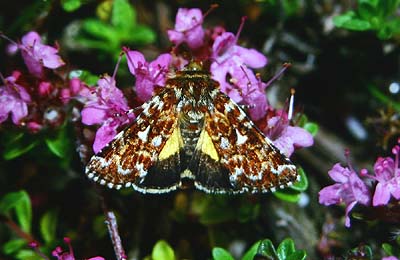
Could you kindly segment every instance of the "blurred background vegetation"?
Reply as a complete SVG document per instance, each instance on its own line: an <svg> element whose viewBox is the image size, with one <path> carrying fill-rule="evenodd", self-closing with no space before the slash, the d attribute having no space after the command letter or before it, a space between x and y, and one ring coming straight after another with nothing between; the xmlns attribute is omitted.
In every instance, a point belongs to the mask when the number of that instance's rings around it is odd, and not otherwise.
<svg viewBox="0 0 400 260"><path fill-rule="evenodd" d="M0 202L0 212L15 221L26 232L42 242L42 250L48 255L67 236L72 239L75 252L83 258L99 254L109 260L115 257L104 223L99 194L103 195L108 206L116 212L123 244L131 259L142 259L159 249L167 255L157 259L168 259L172 254L178 259L203 259L227 257L212 248L222 247L238 258L258 240L269 238L276 247L287 237L291 237L298 248L306 250L309 259L323 258L327 251L338 256L345 256L353 248L361 244L368 244L378 256L382 252L381 244L390 241L393 225L376 225L355 220L351 230L346 229L339 221L343 214L342 208L325 208L318 204L318 191L329 183L327 172L335 162L344 162L344 148L352 150L353 164L359 167L370 167L377 156L390 154L388 150L397 140L399 132L399 48L400 34L399 1L360 0L356 1L313 0L157 1L140 1L114 0L104 1L82 0L42 1L1 1L0 6L0 30L11 39L17 39L32 29L45 36L47 43L57 42L70 71L84 74L87 83L95 83L99 75L106 73L112 74L122 46L140 50L150 59L171 49L165 30L173 28L176 11L179 7L199 8L205 11L216 2L220 5L205 19L205 26L223 25L228 31L237 32L242 15L248 17L240 36L240 42L245 46L258 49L268 57L269 63L261 72L263 80L272 77L285 61L293 64L281 79L268 88L268 98L271 103L282 107L292 87L296 87L296 107L319 125L314 147L295 152L293 160L304 169L308 180L308 190L297 190L293 196L265 195L214 196L191 190L178 191L167 195L143 195L130 190L114 191L95 186L84 175L84 167L76 151L74 130L70 123L34 136L4 124L0 125ZM7 226L0 223L0 259L41 259ZM0 43L0 70L5 76L23 65L22 59L8 56L5 51L8 42L3 39ZM125 65L118 70L117 81L122 88L134 84ZM332 244L324 248L320 247L328 232ZM360 209L360 219L371 217ZM14 198L6 195L24 189L29 196L24 193L13 193Z"/></svg>

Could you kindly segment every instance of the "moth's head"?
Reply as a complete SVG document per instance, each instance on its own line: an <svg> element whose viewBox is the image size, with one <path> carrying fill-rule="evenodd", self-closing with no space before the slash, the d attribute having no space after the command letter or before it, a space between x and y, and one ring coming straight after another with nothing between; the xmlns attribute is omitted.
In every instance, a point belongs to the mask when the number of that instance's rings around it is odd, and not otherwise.
<svg viewBox="0 0 400 260"><path fill-rule="evenodd" d="M203 66L203 62L201 61L192 61L194 60L190 61L188 65L185 66L184 71L202 71L204 70Z"/></svg>

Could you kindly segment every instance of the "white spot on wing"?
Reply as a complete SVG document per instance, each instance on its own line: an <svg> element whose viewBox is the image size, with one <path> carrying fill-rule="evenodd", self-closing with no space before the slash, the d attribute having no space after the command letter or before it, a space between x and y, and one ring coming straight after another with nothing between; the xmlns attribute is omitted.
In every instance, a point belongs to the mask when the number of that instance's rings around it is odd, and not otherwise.
<svg viewBox="0 0 400 260"><path fill-rule="evenodd" d="M146 129L143 131L139 131L138 134L139 140L140 138L143 142L147 142L148 134L150 129L150 125L148 125Z"/></svg>
<svg viewBox="0 0 400 260"><path fill-rule="evenodd" d="M221 141L220 146L222 149L228 149L229 147L229 140L227 138L223 137L221 137Z"/></svg>
<svg viewBox="0 0 400 260"><path fill-rule="evenodd" d="M162 141L162 137L159 135L155 137L152 139L152 145L156 147L160 146Z"/></svg>
<svg viewBox="0 0 400 260"><path fill-rule="evenodd" d="M241 145L245 143L248 138L248 137L243 135L236 129L235 128L236 132L237 138L236 144L239 145Z"/></svg>
<svg viewBox="0 0 400 260"><path fill-rule="evenodd" d="M143 178L144 177L146 176L147 172L148 171L144 170L143 165L143 163L137 163L135 166L136 169L139 173L139 177Z"/></svg>
<svg viewBox="0 0 400 260"><path fill-rule="evenodd" d="M121 167L122 166L118 164L117 167L117 172L122 175L127 175L131 173L133 171L130 169L124 169Z"/></svg>

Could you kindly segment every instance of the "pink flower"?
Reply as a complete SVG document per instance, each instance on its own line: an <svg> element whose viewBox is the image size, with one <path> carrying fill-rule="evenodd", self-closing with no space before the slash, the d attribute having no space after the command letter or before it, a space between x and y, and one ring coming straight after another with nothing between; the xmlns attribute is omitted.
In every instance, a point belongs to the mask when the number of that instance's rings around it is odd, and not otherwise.
<svg viewBox="0 0 400 260"><path fill-rule="evenodd" d="M313 145L313 136L309 132L302 128L297 126L293 126L289 125L288 114L283 110L276 110L270 107L268 108L266 117L262 120L266 120L266 125L260 127L266 136L270 138L278 149L284 153L288 157L290 157L296 148L308 147Z"/></svg>
<svg viewBox="0 0 400 260"><path fill-rule="evenodd" d="M69 88L63 88L60 92L60 98L63 103L66 104L72 99L78 100L78 101L82 103L86 103L89 99L93 98L92 91L94 94L95 90L94 88L88 86L78 78L72 78L69 82Z"/></svg>
<svg viewBox="0 0 400 260"><path fill-rule="evenodd" d="M31 97L27 91L23 86L16 84L16 80L17 81L21 74L19 71L14 71L11 76L4 79L4 86L0 86L0 123L4 122L8 117L11 113L11 117L14 124L19 125L22 118L26 117L28 114L28 105L31 101Z"/></svg>
<svg viewBox="0 0 400 260"><path fill-rule="evenodd" d="M213 62L210 69L212 74L212 77L220 83L221 91L225 93L238 103L251 106L249 112L252 119L257 120L261 119L265 114L267 103L265 93L266 84L262 82L249 68L259 68L267 65L267 58L259 52L253 49L248 49L237 45L237 39L244 22L243 20L237 36L229 32L224 32L220 35L216 37L212 47L212 56Z"/></svg>
<svg viewBox="0 0 400 260"><path fill-rule="evenodd" d="M137 51L127 51L126 52L128 60L128 66L130 71L136 78L136 82L135 87L137 95L141 101L145 102L145 101L149 100L154 93L154 86L165 86L166 77L170 63L172 58L170 54L162 54L155 60L149 63L147 63L143 54Z"/></svg>
<svg viewBox="0 0 400 260"><path fill-rule="evenodd" d="M97 130L95 140L93 145L93 149L95 153L99 152L104 146L110 142L117 133L119 127L126 124L132 120L135 114L131 113L126 113L129 109L127 102L120 89L116 87L114 79L108 76L106 76L98 81L98 86L95 91L86 103L81 113L82 117L82 122L87 125L98 124L102 126Z"/></svg>
<svg viewBox="0 0 400 260"><path fill-rule="evenodd" d="M176 17L175 26L174 30L168 30L168 36L171 42L173 42L176 46L184 42L187 43L190 48L193 49L199 48L203 43L205 34L203 29L201 25L202 25L203 21L203 16L201 10L196 8L193 9L179 8Z"/></svg>
<svg viewBox="0 0 400 260"><path fill-rule="evenodd" d="M353 207L358 203L365 205L370 205L370 193L365 183L361 180L356 172L351 168L343 167L338 163L333 166L333 167L328 173L331 178L338 183L324 188L319 192L319 203L327 206L329 205L345 203L346 207L346 211L345 216L346 217L345 224L346 227L350 227L350 221L349 214Z"/></svg>
<svg viewBox="0 0 400 260"><path fill-rule="evenodd" d="M377 160L374 166L374 170L375 176L370 177L374 179L379 183L376 186L373 198L373 206L386 205L389 201L392 195L396 200L400 200L400 182L399 159L399 154L400 148L397 144L392 150L392 151L395 156L395 160L389 157L384 158L380 157Z"/></svg>
<svg viewBox="0 0 400 260"><path fill-rule="evenodd" d="M59 260L74 260L76 259L74 255L73 249L71 244L71 240L67 237L65 237L64 240L64 242L68 245L69 251L63 251L61 247L57 247L52 251L52 255L58 259ZM90 258L87 260L106 260L102 257L98 256Z"/></svg>
<svg viewBox="0 0 400 260"><path fill-rule="evenodd" d="M31 73L37 77L41 77L43 72L43 67L55 69L65 64L64 62L58 54L58 49L41 43L41 38L37 32L32 31L24 35L21 40L21 44L18 44L18 47L21 51L22 56L27 67L30 73Z"/></svg>
<svg viewBox="0 0 400 260"><path fill-rule="evenodd" d="M393 256L389 256L387 257L383 257L382 260L399 260L397 257Z"/></svg>

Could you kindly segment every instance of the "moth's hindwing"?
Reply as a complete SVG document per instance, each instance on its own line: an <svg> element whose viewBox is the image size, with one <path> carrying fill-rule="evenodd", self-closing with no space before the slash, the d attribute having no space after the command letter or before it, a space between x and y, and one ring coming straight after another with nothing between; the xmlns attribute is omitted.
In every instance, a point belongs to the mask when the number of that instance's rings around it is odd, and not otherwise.
<svg viewBox="0 0 400 260"><path fill-rule="evenodd" d="M195 184L198 189L213 193L239 193L250 192L254 193L274 191L278 188L283 188L290 185L299 178L294 164L275 147L272 143L254 124L247 116L244 111L227 96L220 91L213 100L214 110L205 115L204 127L199 139L194 156L193 161L196 166L191 168L196 179Z"/></svg>
<svg viewBox="0 0 400 260"><path fill-rule="evenodd" d="M142 112L131 125L121 132L104 148L99 153L92 157L86 168L86 173L88 177L98 182L111 188L119 188L123 186L127 187L131 186L135 189L143 193L164 193L174 190L178 187L180 180L181 164L180 151L183 145L178 122L178 116L176 110L176 106L177 100L172 87L166 87L160 94L156 95L148 102L142 105Z"/></svg>

